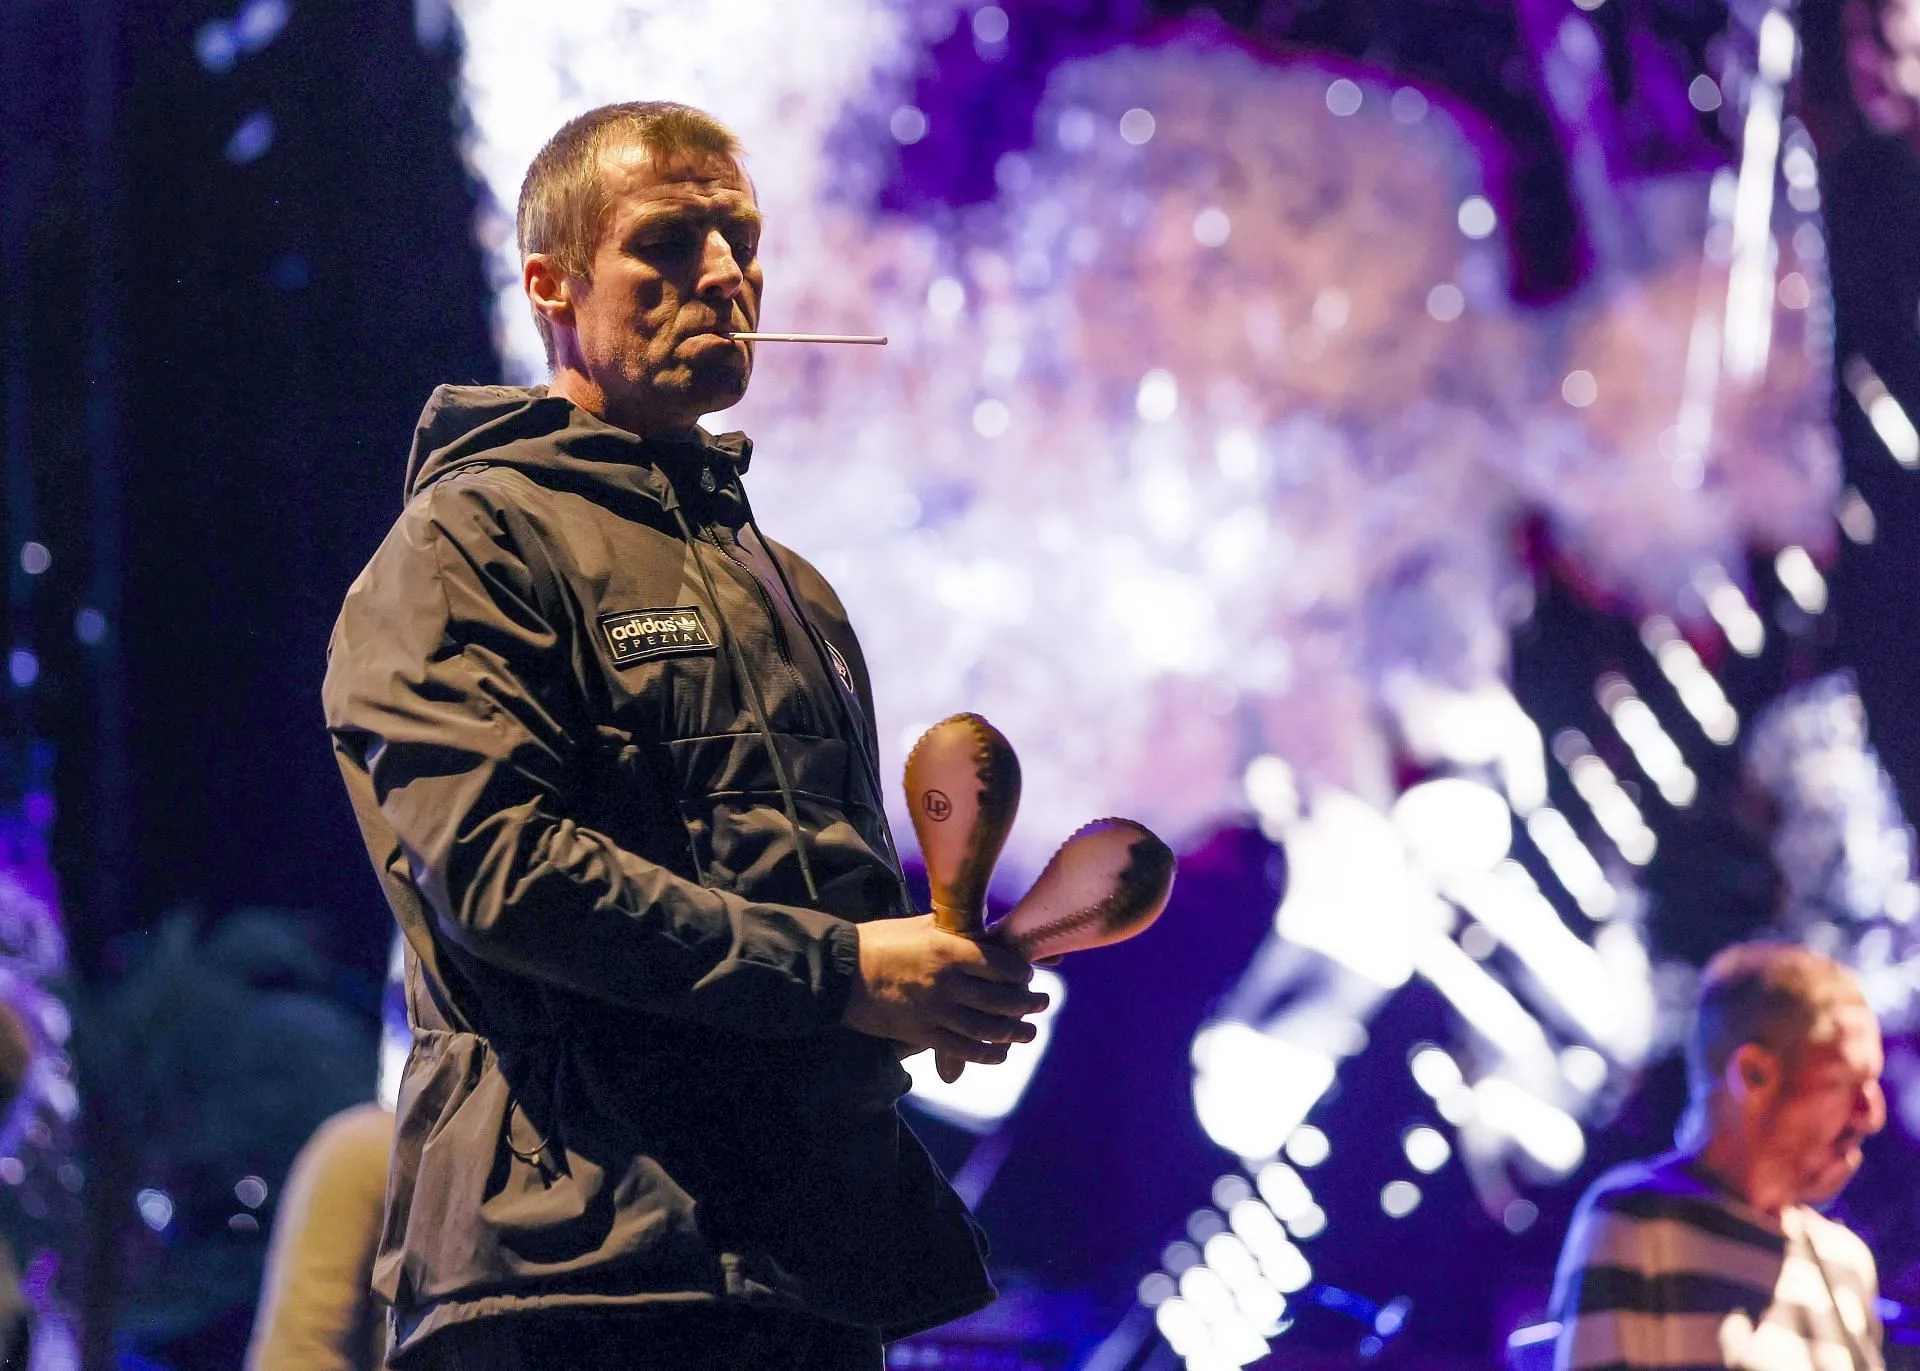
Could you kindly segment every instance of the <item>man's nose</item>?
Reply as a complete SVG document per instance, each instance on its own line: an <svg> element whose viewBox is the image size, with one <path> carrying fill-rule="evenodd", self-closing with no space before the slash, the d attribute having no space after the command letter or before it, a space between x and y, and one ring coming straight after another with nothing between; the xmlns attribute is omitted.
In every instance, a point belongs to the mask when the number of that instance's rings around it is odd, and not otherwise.
<svg viewBox="0 0 1920 1371"><path fill-rule="evenodd" d="M708 234L704 245L699 290L700 295L731 300L740 293L745 283L744 273L735 255L731 244L723 234L716 230Z"/></svg>
<svg viewBox="0 0 1920 1371"><path fill-rule="evenodd" d="M1877 1133L1885 1126L1887 1115L1885 1095L1878 1081L1869 1081L1862 1090L1862 1102L1864 1106L1865 1121L1863 1125L1864 1131L1869 1134Z"/></svg>

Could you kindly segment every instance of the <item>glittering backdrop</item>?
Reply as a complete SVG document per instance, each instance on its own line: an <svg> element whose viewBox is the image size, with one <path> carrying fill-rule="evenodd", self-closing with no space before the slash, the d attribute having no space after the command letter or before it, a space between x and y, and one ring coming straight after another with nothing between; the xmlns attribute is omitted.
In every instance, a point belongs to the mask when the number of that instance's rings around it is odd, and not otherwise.
<svg viewBox="0 0 1920 1371"><path fill-rule="evenodd" d="M58 1245L76 1221L81 1175L73 1160L73 1132L79 1104L67 1050L72 1027L69 1011L53 989L66 972L66 945L58 909L58 888L48 855L48 835L54 820L51 749L40 743L0 751L0 999L19 1015L35 1053L16 1101L0 1118L0 1199L24 1277L24 1290L36 1310L35 1366L75 1365L67 1313L53 1297Z"/></svg>
<svg viewBox="0 0 1920 1371"><path fill-rule="evenodd" d="M1789 934L1855 966L1870 1001L1889 1029L1911 1031L1920 1002L1920 958L1916 957L1920 892L1914 883L1914 834L1900 808L1894 788L1868 741L1866 713L1849 672L1826 675L1786 693L1756 720L1744 753L1747 770L1777 808L1780 817L1772 837L1773 858L1785 887L1779 924Z"/></svg>
<svg viewBox="0 0 1920 1371"><path fill-rule="evenodd" d="M1021 6L603 0L537 14L525 0L460 0L472 159L492 197L480 219L497 289L496 328L509 373L535 382L545 369L520 291L510 207L537 145L571 114L615 99L682 98L737 128L768 219L766 328L888 333L887 350L763 347L748 401L709 422L754 433L753 495L769 531L814 560L843 593L873 666L889 772L921 729L956 709L986 713L1020 750L1027 790L1003 875L1030 874L1068 831L1104 812L1143 818L1180 844L1249 809L1287 850L1290 883L1271 932L1193 1043L1194 1109L1209 1138L1241 1160L1202 1210L1139 1292L1160 1330L1196 1368L1257 1358L1312 1272L1298 1251L1328 1217L1289 1164L1319 1131L1306 1122L1401 988L1417 979L1448 1005L1450 1042L1412 1053L1413 1078L1453 1135L1418 1129L1434 1169L1455 1149L1482 1206L1517 1234L1540 1212L1523 1192L1580 1167L1585 1125L1616 1108L1626 1083L1673 1034L1688 978L1651 960L1641 880L1657 837L1601 753L1627 754L1669 810L1693 803L1699 778L1623 676L1595 683L1615 741L1541 732L1508 692L1510 632L1533 611L1536 572L1519 550L1544 546L1590 598L1641 621L1642 641L1710 748L1735 744L1741 722L1695 648L1755 655L1766 631L1742 584L1751 551L1780 551L1804 610L1832 544L1839 471L1829 426L1831 316L1812 145L1781 105L1796 42L1784 15L1728 36L1722 82L1739 152L1732 166L1653 174L1612 154L1600 46L1585 16L1532 5L1528 46L1575 153L1575 191L1593 239L1593 268L1578 293L1546 307L1513 304L1494 185L1502 140L1444 97L1355 67L1252 53L1203 23L1102 43L1082 24L1046 71L1029 130L994 163L991 196L931 194L936 161L977 136L1004 143L1006 109L987 133L911 103L933 45L964 40L996 62L1020 36ZM1800 899L1788 923L1863 965L1888 1011L1911 997L1912 841L1860 732L1858 701L1841 681L1793 698L1750 733L1752 775L1790 816L1774 853ZM1238 1272L1255 1313L1212 1319L1204 1289ZM1579 796L1580 813L1547 804L1556 764ZM890 193L905 144L919 198ZM1407 764L1434 774L1401 794Z"/></svg>
<svg viewBox="0 0 1920 1371"><path fill-rule="evenodd" d="M1388 764L1408 699L1500 682L1510 620L1527 605L1512 529L1535 510L1599 592L1692 619L1701 567L1736 566L1744 545L1824 544L1837 471L1826 429L1820 254L1785 221L1778 256L1804 273L1812 308L1776 309L1765 372L1747 386L1718 388L1705 441L1689 454L1679 431L1696 325L1725 299L1731 186L1692 176L1622 188L1612 209L1625 246L1577 299L1528 313L1505 301L1498 229L1481 194L1481 163L1456 117L1414 90L1251 57L1197 33L1074 59L1052 72L1027 148L1000 159L995 200L935 224L871 209L902 129L888 130L935 6L597 3L533 19L521 0L463 0L473 160L497 200L481 224L499 284L498 329L510 371L535 380L541 359L519 290L508 208L538 142L567 116L598 103L637 96L687 99L739 129L767 212L767 327L885 330L886 352L761 349L752 396L719 422L756 434L755 496L770 530L817 561L843 592L869 650L892 767L919 728L961 707L991 716L1020 748L1029 784L1010 864L1031 869L1067 831L1100 812L1130 812L1180 838L1245 803L1241 775L1255 755L1280 755L1305 781L1390 799Z"/></svg>

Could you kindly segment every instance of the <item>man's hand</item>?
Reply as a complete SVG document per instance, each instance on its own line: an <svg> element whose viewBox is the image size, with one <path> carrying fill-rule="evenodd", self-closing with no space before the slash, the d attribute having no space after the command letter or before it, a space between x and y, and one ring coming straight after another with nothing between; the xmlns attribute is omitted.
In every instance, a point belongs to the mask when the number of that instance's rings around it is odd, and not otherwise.
<svg viewBox="0 0 1920 1371"><path fill-rule="evenodd" d="M1005 1060L1009 1043L1031 1041L1036 1030L1023 1019L1048 1007L1048 996L1027 990L1033 969L1017 953L991 942L981 942L938 928L931 915L873 921L857 925L860 969L841 1022L857 1031L903 1043L911 1052L933 1047L945 1065L971 1062L994 1065Z"/></svg>

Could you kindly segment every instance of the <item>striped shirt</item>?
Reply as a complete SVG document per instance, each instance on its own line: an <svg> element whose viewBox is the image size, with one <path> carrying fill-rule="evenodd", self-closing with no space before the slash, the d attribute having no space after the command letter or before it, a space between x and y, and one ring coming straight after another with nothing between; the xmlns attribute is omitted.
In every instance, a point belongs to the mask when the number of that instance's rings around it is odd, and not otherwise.
<svg viewBox="0 0 1920 1371"><path fill-rule="evenodd" d="M1696 1173L1688 1156L1676 1153L1608 1171L1584 1196L1574 1215L1555 1281L1553 1314L1560 1322L1555 1371L1698 1371L1703 1368L1736 1368L1740 1371L1883 1371L1875 1263L1866 1245L1848 1229L1805 1206L1794 1207L1774 1221L1719 1190Z"/></svg>

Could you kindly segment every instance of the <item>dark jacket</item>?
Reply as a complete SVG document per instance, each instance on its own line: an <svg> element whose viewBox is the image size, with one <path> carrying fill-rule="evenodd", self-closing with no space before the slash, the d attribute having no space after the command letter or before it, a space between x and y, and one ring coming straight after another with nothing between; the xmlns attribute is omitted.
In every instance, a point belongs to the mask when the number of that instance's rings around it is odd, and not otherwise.
<svg viewBox="0 0 1920 1371"><path fill-rule="evenodd" d="M908 910L884 818L866 666L838 598L807 562L757 536L738 480L751 450L742 434L678 443L641 440L537 389L441 387L416 432L404 513L348 594L331 644L325 712L366 843L409 944L407 980L414 1039L404 1078L375 1288L395 1309L396 1358L451 1321L531 1310L730 1299L775 1303L902 1336L990 1301L977 1230L894 1109L908 1082L891 1044L839 1026L858 960L854 923Z"/></svg>

